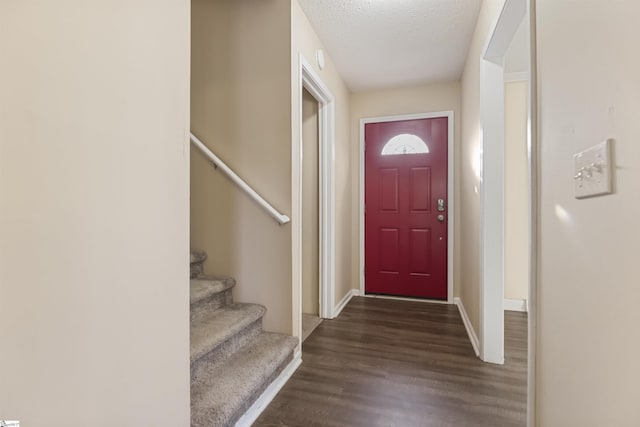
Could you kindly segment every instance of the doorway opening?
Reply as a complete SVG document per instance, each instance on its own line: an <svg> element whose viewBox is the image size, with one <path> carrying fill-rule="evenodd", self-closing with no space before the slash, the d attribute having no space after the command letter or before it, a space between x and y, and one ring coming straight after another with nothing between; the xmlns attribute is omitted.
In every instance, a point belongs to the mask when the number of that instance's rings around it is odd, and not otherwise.
<svg viewBox="0 0 640 427"><path fill-rule="evenodd" d="M489 363L504 364L505 310L525 312L527 323L527 360L528 372L527 415L529 425L534 425L533 411L535 395L534 377L535 355L535 309L537 250L536 242L537 228L537 164L535 98L535 55L534 16L530 0L506 0L483 54L481 64L481 103L482 139L480 183L481 214L480 263L480 358Z"/></svg>
<svg viewBox="0 0 640 427"><path fill-rule="evenodd" d="M319 103L304 86L302 92L302 242L302 343L321 322L320 313L319 256L319 110Z"/></svg>
<svg viewBox="0 0 640 427"><path fill-rule="evenodd" d="M429 301L453 303L454 203L453 185L454 167L454 111L440 112L367 118L360 120L360 244L360 294L365 296L406 297L419 297ZM397 214L409 217L417 216L419 221L428 221L423 224L406 224L404 228L369 222L368 230L365 201L367 192L374 203L370 208L382 215L381 220L387 221ZM440 251L438 263L441 287L437 293L420 290L430 288L432 266L428 264L438 246ZM440 149L440 159L444 164L437 174L441 180L438 192L431 193L431 184L434 170L432 165L420 161L437 154ZM404 272L392 265L370 265L377 259L384 259L385 264L395 259ZM394 254L383 254L377 257L377 249L395 249L394 243L399 245ZM373 187L368 188L366 175L376 169ZM394 291L394 282L411 289ZM367 157L365 147L380 155ZM410 252L401 257L402 245ZM402 274L406 275L408 280L394 280ZM420 123L425 123L428 130L420 131ZM398 187L404 181L404 188ZM369 209L370 218L374 217Z"/></svg>
<svg viewBox="0 0 640 427"><path fill-rule="evenodd" d="M513 168L505 169L505 59L527 15L527 0L507 0L495 26L484 52L481 64L481 108L482 134L480 194L481 215L480 224L480 269L480 358L488 363L504 364L504 319L505 297L505 242L510 242L512 235L505 235L505 171ZM525 39L523 45L529 58L528 25L524 30ZM517 190L524 192L527 190L526 186ZM519 166L525 168L529 166L525 163ZM508 214L513 218L513 211Z"/></svg>
<svg viewBox="0 0 640 427"><path fill-rule="evenodd" d="M293 335L299 337L300 349L303 337L303 313L309 303L311 314L318 317L311 323L335 317L334 289L335 285L335 193L334 186L335 104L334 97L310 64L303 55L299 55L298 72L299 83L296 95L298 102L298 128L292 144L292 246L292 276L293 280L292 299L292 323ZM313 108L309 116L317 116L317 124L309 124L308 129L317 128L317 148L305 147L304 134L304 104ZM304 172L312 171L317 164L317 177L305 181ZM305 240L308 236L317 236L317 244ZM305 154L312 168L305 170ZM308 293L302 288L306 280L310 285ZM304 201L308 202L307 210L304 207ZM304 189L305 183L308 187L306 195ZM309 268L304 269L305 259ZM313 224L317 215L317 227ZM305 225L309 234L305 237ZM314 187L317 194L314 201ZM312 156L317 152L316 161ZM305 224L305 212L307 217Z"/></svg>

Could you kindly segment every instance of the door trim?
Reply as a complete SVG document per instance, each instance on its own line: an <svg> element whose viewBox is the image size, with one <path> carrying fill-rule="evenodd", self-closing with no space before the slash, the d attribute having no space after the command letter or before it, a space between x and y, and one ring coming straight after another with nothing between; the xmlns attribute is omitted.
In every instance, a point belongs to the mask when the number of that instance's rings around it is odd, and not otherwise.
<svg viewBox="0 0 640 427"><path fill-rule="evenodd" d="M421 119L426 119L448 117L448 134L447 161L448 165L447 178L448 215L449 219L447 227L448 236L447 265L447 304L454 304L453 288L454 278L454 236L455 214L454 169L455 162L454 149L454 111L436 112L411 114L361 118L359 128L359 245L359 283L360 295L366 296L365 288L364 265L365 261L364 232L365 228L364 217L364 180L365 172L364 143L364 130L366 124Z"/></svg>
<svg viewBox="0 0 640 427"><path fill-rule="evenodd" d="M302 331L302 160L302 89L307 89L318 102L318 116L319 132L318 136L319 158L318 178L319 188L319 310L320 317L330 319L334 317L335 263L335 209L334 205L335 195L335 99L328 88L303 55L299 53L298 66L298 93L294 94L298 101L297 122L299 126L292 136L292 309L292 323L293 335L301 339Z"/></svg>
<svg viewBox="0 0 640 427"><path fill-rule="evenodd" d="M529 7L528 0L505 0L501 12L493 25L481 57L480 66L480 105L482 152L479 190L480 196L480 250L479 317L480 356L483 361L498 364L504 364L504 189L504 57L520 25L526 20ZM531 126L531 111L529 111L529 126ZM531 159L529 159L529 168L531 171Z"/></svg>

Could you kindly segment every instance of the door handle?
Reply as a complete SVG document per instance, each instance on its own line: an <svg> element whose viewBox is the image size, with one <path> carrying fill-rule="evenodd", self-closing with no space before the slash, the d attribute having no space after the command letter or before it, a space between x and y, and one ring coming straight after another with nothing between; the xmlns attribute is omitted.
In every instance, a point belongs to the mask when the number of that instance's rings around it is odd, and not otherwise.
<svg viewBox="0 0 640 427"><path fill-rule="evenodd" d="M444 215L441 214L437 216L437 220L440 222L444 222L445 218Z"/></svg>
<svg viewBox="0 0 640 427"><path fill-rule="evenodd" d="M445 210L445 203L444 199L441 199L441 198L437 200L437 211L440 212L444 212Z"/></svg>

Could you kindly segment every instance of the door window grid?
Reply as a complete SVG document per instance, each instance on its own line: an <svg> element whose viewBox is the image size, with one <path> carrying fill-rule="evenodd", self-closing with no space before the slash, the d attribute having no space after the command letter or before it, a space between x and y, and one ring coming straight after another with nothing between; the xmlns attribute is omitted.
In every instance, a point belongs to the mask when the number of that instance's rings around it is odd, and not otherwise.
<svg viewBox="0 0 640 427"><path fill-rule="evenodd" d="M428 145L418 136L411 134L401 134L393 137L385 144L380 155L392 155L415 154L424 154L429 153Z"/></svg>

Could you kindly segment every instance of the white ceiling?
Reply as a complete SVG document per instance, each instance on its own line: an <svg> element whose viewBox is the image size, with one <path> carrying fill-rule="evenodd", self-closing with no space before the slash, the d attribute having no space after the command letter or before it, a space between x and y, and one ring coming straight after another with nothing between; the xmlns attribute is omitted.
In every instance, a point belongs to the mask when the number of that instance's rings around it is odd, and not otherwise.
<svg viewBox="0 0 640 427"><path fill-rule="evenodd" d="M358 91L416 84L421 84L456 80L460 78L479 11L481 0L298 0L301 6L320 37L342 76L352 91Z"/></svg>

